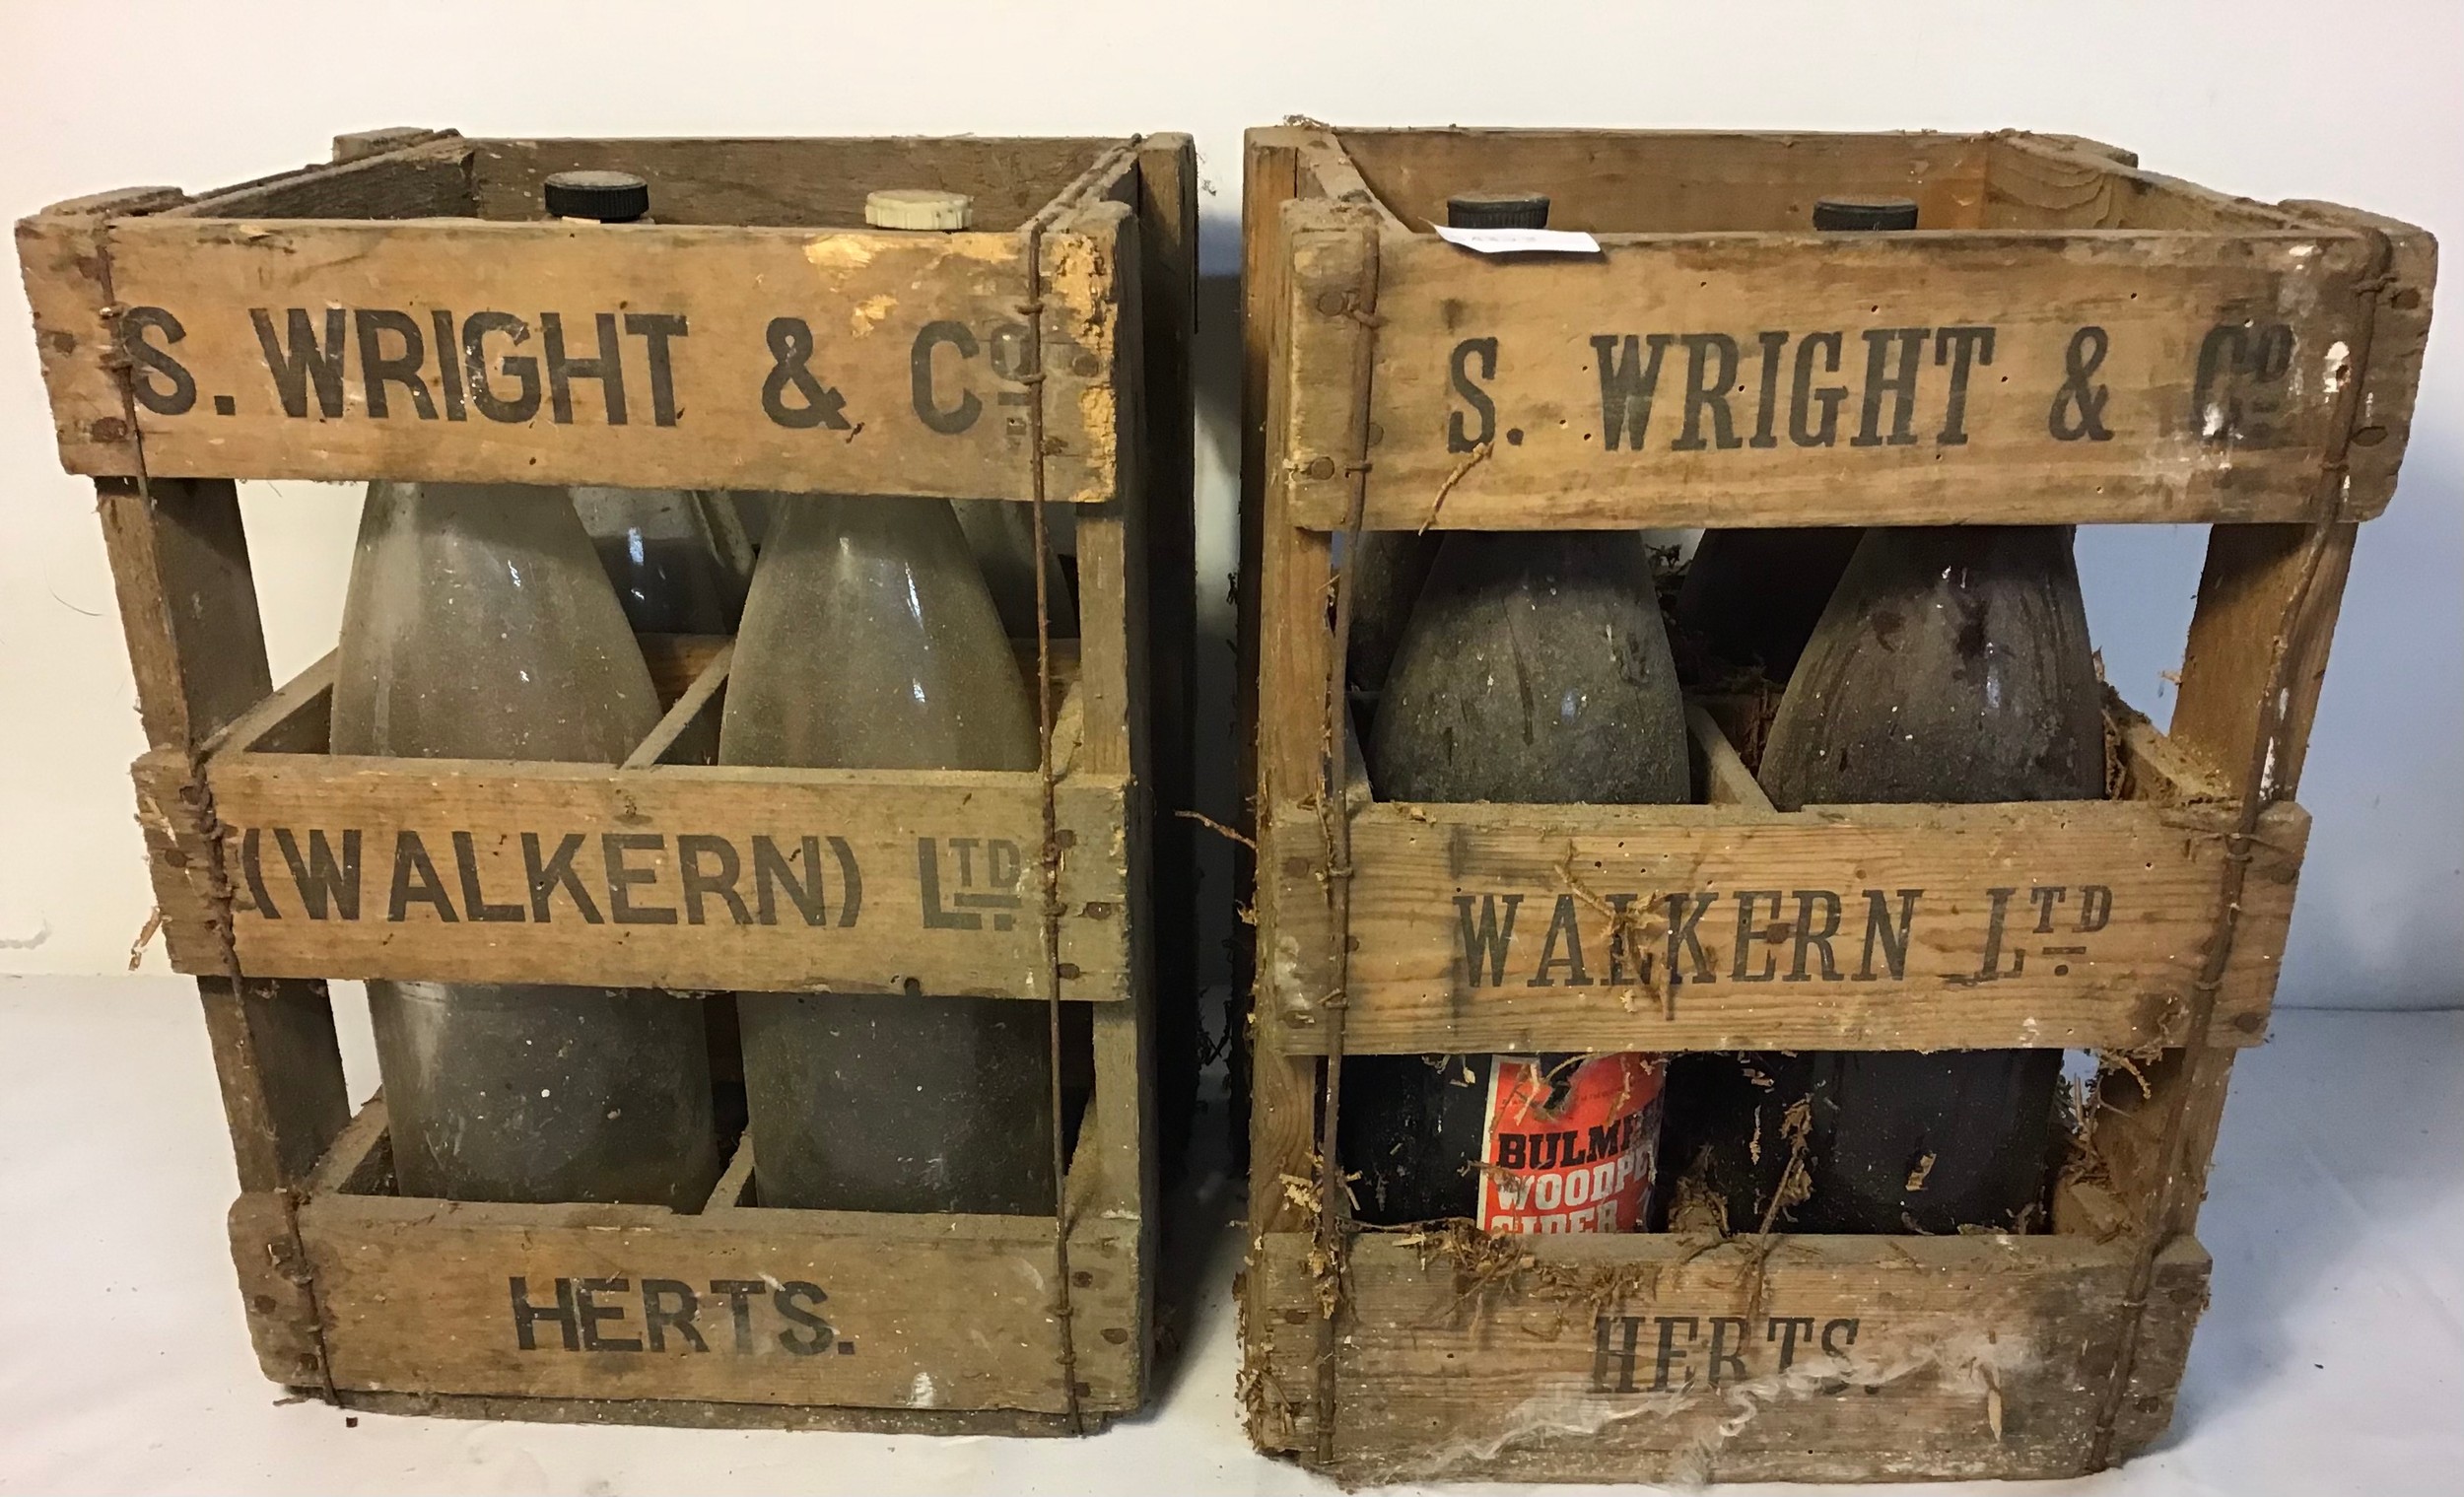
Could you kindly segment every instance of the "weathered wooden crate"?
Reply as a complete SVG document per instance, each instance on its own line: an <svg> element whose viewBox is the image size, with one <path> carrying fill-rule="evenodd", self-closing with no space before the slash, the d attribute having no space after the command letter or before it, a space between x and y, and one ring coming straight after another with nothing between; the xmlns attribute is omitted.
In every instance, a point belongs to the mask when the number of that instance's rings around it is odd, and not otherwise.
<svg viewBox="0 0 2464 1497"><path fill-rule="evenodd" d="M1158 1045L1189 1031L1182 856L1153 823L1186 801L1194 160L1188 139L492 141L396 130L337 140L334 162L199 197L148 188L56 205L18 228L65 464L95 478L151 746L135 775L165 938L203 992L243 1189L230 1225L252 1330L267 1376L353 1406L571 1419L1056 1432L1095 1425L1146 1398L1157 1211ZM645 637L669 713L621 767L352 758L326 752L331 659L273 689L233 480L259 478L513 481L991 498L1075 510L1081 638L1022 657L1059 703L1050 773L901 773L708 768L677 748L716 724L730 642ZM1088 1006L1097 1082L1054 1216L946 1218L762 1209L746 1144L706 1208L442 1203L394 1194L381 1099L350 1116L325 978L959 993ZM548 221L535 205L544 174L616 166L650 178L660 223L613 230ZM864 192L883 185L958 188L977 199L974 231L932 236L864 229Z"/></svg>
<svg viewBox="0 0 2464 1497"><path fill-rule="evenodd" d="M2164 1431L2209 1275L2193 1227L2233 1055L2263 1039L2308 821L2293 798L2357 525L2390 500L2427 332L2435 246L2423 231L2323 203L2264 206L2142 171L2128 154L2070 137L1336 130L1298 125L1250 135L1246 192L1249 427L1244 640L1255 665L1256 954L1245 1392L1254 1440L1357 1481L1418 1477L1816 1479L2077 1474L2120 1461ZM1692 713L1703 804L1670 807L1383 804L1370 794L1341 702L1340 536L1371 529L2206 521L2214 525L2169 734L2113 702L2111 796L2095 803L1772 808L1740 762L1716 702ZM1361 1231L1329 1174L1343 1054L1983 1047L2092 1048L2145 1079L2109 1086L2044 1236L1542 1237ZM1600 254L1487 261L1429 233L1448 193L1477 189L1548 192L1557 226L1596 233ZM1806 230L1814 198L1839 192L1916 196L1925 233L1818 238ZM1538 934L1557 918L1580 929L1596 986L1535 985ZM1520 898L1535 945L1473 954L1479 908ZM1822 386L1846 387L1824 441ZM1811 390L1796 351L1816 339Z"/></svg>

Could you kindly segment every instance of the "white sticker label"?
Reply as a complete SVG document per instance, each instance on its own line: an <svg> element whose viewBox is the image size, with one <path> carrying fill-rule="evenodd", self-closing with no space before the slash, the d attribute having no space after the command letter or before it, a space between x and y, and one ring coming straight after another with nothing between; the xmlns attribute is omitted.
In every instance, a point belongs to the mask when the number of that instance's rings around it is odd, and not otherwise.
<svg viewBox="0 0 2464 1497"><path fill-rule="evenodd" d="M1526 253L1596 254L1602 251L1595 238L1588 232L1527 229L1460 229L1433 225L1437 234L1448 242L1487 255Z"/></svg>

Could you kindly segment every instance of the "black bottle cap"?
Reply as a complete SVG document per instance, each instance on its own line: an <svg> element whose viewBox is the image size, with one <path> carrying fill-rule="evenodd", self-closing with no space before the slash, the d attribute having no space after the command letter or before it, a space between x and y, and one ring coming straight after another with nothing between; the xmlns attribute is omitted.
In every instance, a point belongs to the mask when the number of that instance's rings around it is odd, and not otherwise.
<svg viewBox="0 0 2464 1497"><path fill-rule="evenodd" d="M650 189L647 180L629 173L607 170L573 170L554 173L545 179L543 194L545 210L553 217L594 220L610 224L634 222L645 218L650 212Z"/></svg>
<svg viewBox="0 0 2464 1497"><path fill-rule="evenodd" d="M1907 231L1918 227L1918 204L1912 199L1893 197L1824 197L1816 201L1813 213L1813 226L1819 231L1845 232Z"/></svg>
<svg viewBox="0 0 2464 1497"><path fill-rule="evenodd" d="M1544 194L1526 192L1482 192L1460 193L1449 197L1447 205L1448 227L1460 229L1543 229L1547 227L1551 200Z"/></svg>

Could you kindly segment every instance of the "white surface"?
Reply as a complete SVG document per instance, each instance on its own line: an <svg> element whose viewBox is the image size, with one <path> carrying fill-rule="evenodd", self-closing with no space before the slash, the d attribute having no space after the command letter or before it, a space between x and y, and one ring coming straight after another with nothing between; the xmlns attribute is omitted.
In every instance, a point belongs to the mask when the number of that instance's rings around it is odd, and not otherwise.
<svg viewBox="0 0 2464 1497"><path fill-rule="evenodd" d="M1580 231L1507 228L1503 229L1459 229L1437 224L1433 230L1444 240L1485 255L1539 254L1596 254L1602 252L1598 240L1589 233Z"/></svg>
<svg viewBox="0 0 2464 1497"><path fill-rule="evenodd" d="M1337 122L1856 129L2026 127L2087 134L2137 149L2153 169L2260 198L2328 197L2413 220L2456 241L2464 229L2463 7L2450 0L2230 0L2157 6L2124 0L1768 1L1750 6L1468 0L1380 5L1266 0L1211 6L1086 0L1060 6L952 0L926 5L443 0L377 5L13 2L0 8L0 208L13 215L70 195L156 181L202 189L323 157L333 132L393 124L453 125L475 135L1195 132L1201 154L1206 263L1199 605L1219 641L1228 636L1238 421L1233 327L1241 129L1300 111ZM2464 939L2451 914L2464 900L2464 686L2454 665L2464 627L2464 363L2451 358L2450 308L2434 341L2401 498L2361 541L2303 797L2317 817L2281 1000L2289 1004L2430 1006L2463 998ZM0 971L116 972L149 908L124 767L141 746L89 487L58 473L34 356L11 291L0 294L0 696L21 715L1 757ZM2083 538L2091 623L2117 685L2162 721L2199 565L2197 533L2133 531ZM356 495L290 483L252 486L245 501L278 679L323 651L335 627ZM1209 696L1210 813L1229 817L1229 648L1200 651ZM1211 936L1229 921L1219 859Z"/></svg>
<svg viewBox="0 0 2464 1497"><path fill-rule="evenodd" d="M1088 1442L585 1428L358 1416L315 1404L278 1405L249 1354L223 1236L223 1213L235 1190L198 1008L175 980L0 980L0 1275L12 1306L0 1343L0 1492L842 1492L985 1493L1333 1492L1334 1487L1249 1451L1235 1418L1236 1350L1229 1292L1239 1234L1219 1230L1191 1276L1202 1307L1161 1408ZM1949 1492L2430 1497L2458 1491L2464 1453L2464 1014L2286 1014L2277 1040L2239 1066L2201 1237L2215 1257L2214 1306L2198 1332L2174 1429L2160 1450L2118 1471L2076 1483L1921 1488ZM1178 1220L1229 1221L1239 1204L1219 1183Z"/></svg>

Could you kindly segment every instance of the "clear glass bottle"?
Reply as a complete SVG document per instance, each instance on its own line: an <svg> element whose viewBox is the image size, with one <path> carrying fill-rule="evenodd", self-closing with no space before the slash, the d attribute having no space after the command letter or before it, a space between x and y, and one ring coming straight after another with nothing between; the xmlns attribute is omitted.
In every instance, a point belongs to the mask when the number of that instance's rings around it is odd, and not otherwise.
<svg viewBox="0 0 2464 1497"><path fill-rule="evenodd" d="M1367 751L1376 791L1387 800L1612 804L1681 802L1690 797L1683 710L1642 538L1636 532L1448 533L1399 645ZM1662 1058L1649 1055L1347 1057L1338 1144L1361 1220L1390 1225L1463 1216L1491 1231L1627 1231L1643 1226L1657 1150Z"/></svg>
<svg viewBox="0 0 2464 1497"><path fill-rule="evenodd" d="M616 592L631 628L638 633L719 635L734 632L748 584L749 546L741 562L732 563L713 525L720 513L700 495L682 491L582 486L572 489L573 502ZM735 524L731 507L723 511L725 524Z"/></svg>
<svg viewBox="0 0 2464 1497"><path fill-rule="evenodd" d="M754 578L734 658L721 725L721 763L827 768L1034 770L1038 762L1036 712L985 581L950 505L933 500L807 495L782 498ZM1053 1209L1048 1014L1040 1003L933 995L743 992L738 996L759 1198L768 1205L878 1211L1041 1214Z"/></svg>
<svg viewBox="0 0 2464 1497"><path fill-rule="evenodd" d="M622 612L564 490L515 486L376 483L364 508L338 650L330 735L335 754L597 763L619 763L658 720L658 701ZM618 1201L698 1208L719 1171L701 1004L653 990L371 981L369 989L401 1192L469 1200Z"/></svg>
<svg viewBox="0 0 2464 1497"><path fill-rule="evenodd" d="M2068 527L1976 527L1869 529L1814 634L1771 726L1758 779L1780 808L1846 803L1982 803L2102 797L2104 768L2100 698ZM1699 1129L1712 1144L1711 1167L1735 1230L1766 1213L1789 1150L1771 1147L1783 1115L1801 1098L1808 1104L1811 1195L1783 1213L1790 1231L1946 1234L1967 1227L2021 1231L2038 1219L2059 1138L2055 1118L2062 1053L2050 1049L1937 1053L1846 1052L1746 1057L1771 1085L1741 1089ZM1762 1159L1746 1158L1742 1142L1763 1127Z"/></svg>
<svg viewBox="0 0 2464 1497"><path fill-rule="evenodd" d="M1036 547L1030 506L1006 501L956 501L951 505L981 571L1006 635L1015 641L1036 639ZM1058 556L1049 545L1041 552L1051 617L1050 633L1056 638L1075 638L1078 626L1074 595Z"/></svg>

